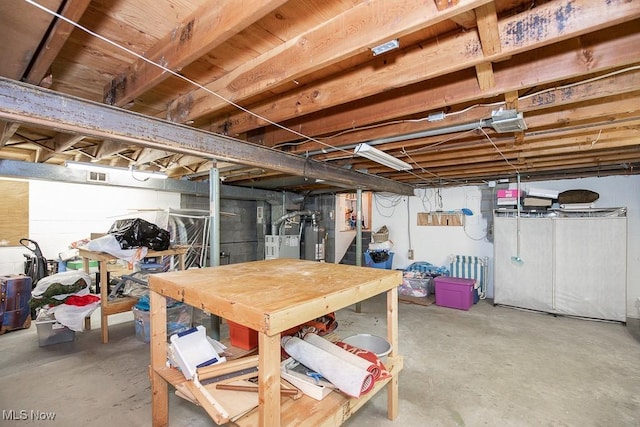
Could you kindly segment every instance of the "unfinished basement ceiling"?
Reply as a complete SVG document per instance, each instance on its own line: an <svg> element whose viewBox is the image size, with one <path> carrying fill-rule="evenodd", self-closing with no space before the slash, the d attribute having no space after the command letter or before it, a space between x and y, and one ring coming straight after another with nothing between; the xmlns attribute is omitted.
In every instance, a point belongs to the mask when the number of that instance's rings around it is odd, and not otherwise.
<svg viewBox="0 0 640 427"><path fill-rule="evenodd" d="M83 125L59 127L47 119L36 119L0 108L0 158L62 166L68 160L167 172L173 179L207 179L214 163L226 184L299 192L359 188L407 193L408 188L482 183L503 178L550 179L637 173L640 165L640 1L617 0L465 0L297 0L219 0L117 0L37 0L39 4L79 24L83 30L35 6L31 0L0 1L0 76L33 85L33 97L44 87L46 96L68 95L93 102L80 110L99 117L105 105L151 117L150 127L162 133L169 122L194 131L180 134L199 140L197 150L169 138L155 143L106 132L89 132ZM413 166L411 170L397 171L353 154L355 145L364 141ZM372 47L397 39L398 48L374 56ZM521 114L520 128L504 127L509 114ZM0 84L0 95L14 97L16 87ZM69 114L69 122L80 121L78 111Z"/></svg>

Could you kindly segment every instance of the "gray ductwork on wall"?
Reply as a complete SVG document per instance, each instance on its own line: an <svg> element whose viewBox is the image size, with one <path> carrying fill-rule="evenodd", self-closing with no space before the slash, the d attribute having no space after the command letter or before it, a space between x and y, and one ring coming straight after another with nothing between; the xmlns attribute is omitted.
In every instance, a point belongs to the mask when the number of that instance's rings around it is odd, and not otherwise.
<svg viewBox="0 0 640 427"><path fill-rule="evenodd" d="M282 222L288 219L292 218L296 216L311 216L314 223L315 223L316 219L317 212L310 210L306 210L302 211L294 211L286 214L277 219L277 220L272 222L272 230L271 235L279 235L279 227Z"/></svg>

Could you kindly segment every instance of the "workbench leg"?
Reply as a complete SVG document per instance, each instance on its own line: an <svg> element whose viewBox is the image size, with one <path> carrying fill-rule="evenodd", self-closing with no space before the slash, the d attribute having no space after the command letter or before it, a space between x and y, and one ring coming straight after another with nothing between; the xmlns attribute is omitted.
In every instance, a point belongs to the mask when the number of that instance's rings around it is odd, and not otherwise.
<svg viewBox="0 0 640 427"><path fill-rule="evenodd" d="M392 346L392 350L389 356L393 357L399 353L398 346L398 296L397 287L395 287L387 292L387 336L388 340ZM387 404L388 414L388 418L391 420L395 419L398 413L398 393L399 389L398 382L398 373L395 373L387 386L387 396L388 400Z"/></svg>
<svg viewBox="0 0 640 427"><path fill-rule="evenodd" d="M166 366L167 355L166 350L167 346L166 315L166 298L150 290L150 318L151 322L150 327L150 358L151 362L150 371L150 377L152 396L152 425L155 427L163 427L168 426L168 410L169 412L168 384L156 371Z"/></svg>
<svg viewBox="0 0 640 427"><path fill-rule="evenodd" d="M259 427L265 427L280 426L281 399L280 394L280 362L281 356L280 334L269 336L259 331L259 406Z"/></svg>
<svg viewBox="0 0 640 427"><path fill-rule="evenodd" d="M108 320L107 307L109 302L108 299L109 290L108 283L108 275L106 263L105 261L99 261L100 281L101 307L101 327L102 341L104 344L108 343Z"/></svg>

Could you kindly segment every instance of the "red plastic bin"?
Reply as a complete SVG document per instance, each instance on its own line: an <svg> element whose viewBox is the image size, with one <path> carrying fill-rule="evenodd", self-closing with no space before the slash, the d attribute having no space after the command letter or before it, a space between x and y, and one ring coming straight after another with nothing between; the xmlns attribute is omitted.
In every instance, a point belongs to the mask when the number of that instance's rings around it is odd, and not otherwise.
<svg viewBox="0 0 640 427"><path fill-rule="evenodd" d="M258 332L245 326L235 323L231 321L227 320L229 327L229 332L231 345L245 350L249 350L258 347Z"/></svg>
<svg viewBox="0 0 640 427"><path fill-rule="evenodd" d="M435 299L436 305L446 307L464 310L468 310L473 304L475 289L474 289L476 280L474 279L441 276L434 278L435 288Z"/></svg>

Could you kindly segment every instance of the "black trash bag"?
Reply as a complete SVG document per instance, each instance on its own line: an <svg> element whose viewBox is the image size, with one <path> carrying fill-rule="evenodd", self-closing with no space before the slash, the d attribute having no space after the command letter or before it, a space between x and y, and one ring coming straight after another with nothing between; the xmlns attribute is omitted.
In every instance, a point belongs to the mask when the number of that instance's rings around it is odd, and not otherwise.
<svg viewBox="0 0 640 427"><path fill-rule="evenodd" d="M380 263L385 262L387 261L389 257L389 253L386 251L373 251L369 253L369 254L373 262L377 264Z"/></svg>
<svg viewBox="0 0 640 427"><path fill-rule="evenodd" d="M107 233L114 235L120 245L121 249L130 249L144 246L152 250L160 251L169 249L170 243L170 233L154 224L139 218L133 219L125 219L115 221Z"/></svg>

